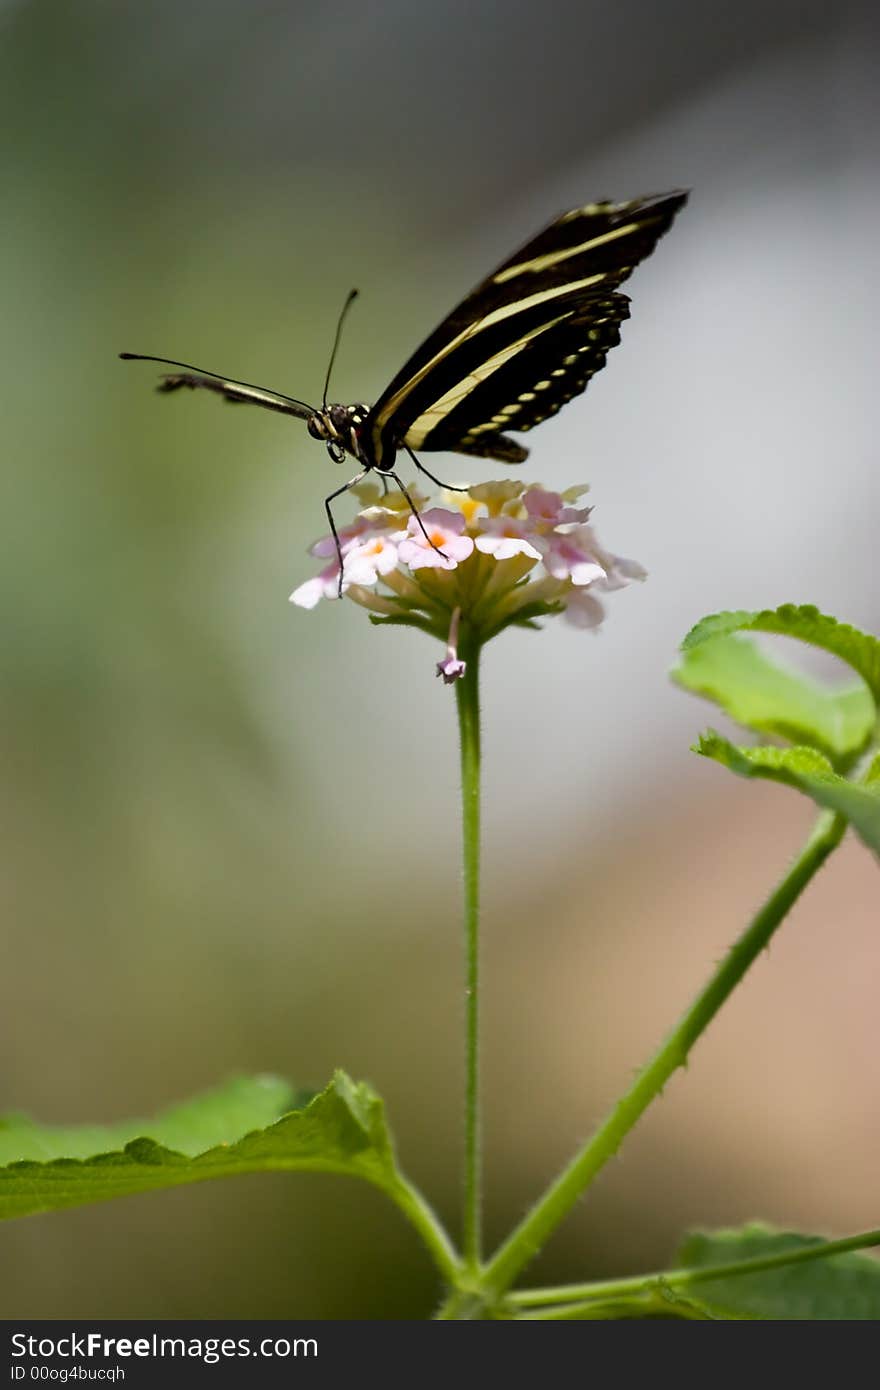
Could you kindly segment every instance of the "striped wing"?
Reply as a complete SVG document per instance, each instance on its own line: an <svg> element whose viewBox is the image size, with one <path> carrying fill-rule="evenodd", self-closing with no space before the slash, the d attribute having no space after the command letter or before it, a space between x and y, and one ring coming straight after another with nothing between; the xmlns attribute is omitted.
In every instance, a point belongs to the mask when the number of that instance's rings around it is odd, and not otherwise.
<svg viewBox="0 0 880 1390"><path fill-rule="evenodd" d="M164 375L157 388L160 392L170 393L183 388L193 389L202 388L211 390L233 403L249 403L307 420L313 412L306 406L280 393L213 375L187 372Z"/></svg>
<svg viewBox="0 0 880 1390"><path fill-rule="evenodd" d="M652 250L686 200L687 193L677 192L620 204L598 203L562 215L500 266L457 307L411 357L370 412L366 425L377 467L401 445L423 450L450 450L520 463L529 451L502 433L505 428L528 431L581 391L604 364L608 350L619 341L619 325L628 315L628 299L616 289Z"/></svg>
<svg viewBox="0 0 880 1390"><path fill-rule="evenodd" d="M193 389L203 388L213 391L232 403L251 403L308 421L315 412L309 405L285 394L202 370L174 360L156 356L127 352L119 353L121 359L156 363L181 369L170 374L163 375L157 388L161 393L170 393L184 388Z"/></svg>

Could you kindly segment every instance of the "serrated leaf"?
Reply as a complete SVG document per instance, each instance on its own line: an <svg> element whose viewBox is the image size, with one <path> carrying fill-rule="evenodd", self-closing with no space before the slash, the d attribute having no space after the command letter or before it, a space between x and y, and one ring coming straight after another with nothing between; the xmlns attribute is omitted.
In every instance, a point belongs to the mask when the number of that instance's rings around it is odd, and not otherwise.
<svg viewBox="0 0 880 1390"><path fill-rule="evenodd" d="M770 658L745 636L735 635L707 638L684 650L679 666L670 673L678 685L714 701L736 722L759 733L768 734L822 749L838 767L847 767L870 739L876 716L873 699L863 683L837 690L824 686Z"/></svg>
<svg viewBox="0 0 880 1390"><path fill-rule="evenodd" d="M686 652L711 639L739 632L757 631L784 635L818 647L840 658L861 676L870 690L876 705L880 705L880 640L822 613L815 606L786 604L775 610L723 612L704 618L687 634L681 649Z"/></svg>
<svg viewBox="0 0 880 1390"><path fill-rule="evenodd" d="M858 783L850 782L836 773L825 756L813 748L738 747L710 729L700 740L694 751L712 758L741 776L768 779L796 788L812 798L819 806L843 815L870 849L880 855L880 779L876 778Z"/></svg>
<svg viewBox="0 0 880 1390"><path fill-rule="evenodd" d="M724 1277L693 1285L701 1303L724 1317L782 1320L873 1320L880 1317L880 1260L857 1251L785 1265L756 1273ZM820 1238L801 1234L778 1232L756 1222L738 1230L693 1233L686 1239L676 1257L677 1266L696 1269L815 1248Z"/></svg>
<svg viewBox="0 0 880 1390"><path fill-rule="evenodd" d="M323 1091L309 1098L306 1092L295 1098L289 1085L274 1078L239 1079L146 1122L130 1122L102 1127L45 1128L16 1116L0 1123L0 1218L19 1216L220 1177L264 1171L325 1171L358 1176L390 1191L397 1177L381 1099L364 1083L357 1084L340 1071Z"/></svg>

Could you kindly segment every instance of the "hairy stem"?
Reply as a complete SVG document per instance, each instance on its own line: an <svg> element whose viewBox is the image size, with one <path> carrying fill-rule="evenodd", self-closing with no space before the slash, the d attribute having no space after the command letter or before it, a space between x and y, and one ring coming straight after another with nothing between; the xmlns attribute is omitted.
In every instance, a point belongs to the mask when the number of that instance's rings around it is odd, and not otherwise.
<svg viewBox="0 0 880 1390"><path fill-rule="evenodd" d="M795 901L842 838L847 821L827 811L820 816L806 845L754 920L722 960L700 994L591 1139L550 1186L487 1264L484 1274L486 1292L497 1297L506 1292L519 1273L558 1226L602 1168L617 1151L626 1136L678 1067L685 1066L690 1050L769 941Z"/></svg>
<svg viewBox="0 0 880 1390"><path fill-rule="evenodd" d="M419 1233L445 1281L453 1285L457 1279L459 1264L457 1253L434 1212L420 1192L398 1173L393 1187L384 1189Z"/></svg>
<svg viewBox="0 0 880 1390"><path fill-rule="evenodd" d="M463 1189L463 1253L466 1264L475 1270L481 1261L481 1192L482 1188L479 1053L479 885L480 863L480 769L479 644L462 644L462 655L467 663L465 674L456 684L456 691L461 753L465 978L465 1135Z"/></svg>
<svg viewBox="0 0 880 1390"><path fill-rule="evenodd" d="M702 1283L754 1274L880 1245L880 1229L874 1229L832 1241L816 1239L815 1244L799 1248L716 1265L671 1270L626 1278L553 1288L535 1289L510 1294L510 1302L520 1307L538 1307L565 1303L586 1304L590 1299L605 1302L626 1297L649 1294L656 1290L686 1289ZM562 1317L561 1309L555 1316Z"/></svg>

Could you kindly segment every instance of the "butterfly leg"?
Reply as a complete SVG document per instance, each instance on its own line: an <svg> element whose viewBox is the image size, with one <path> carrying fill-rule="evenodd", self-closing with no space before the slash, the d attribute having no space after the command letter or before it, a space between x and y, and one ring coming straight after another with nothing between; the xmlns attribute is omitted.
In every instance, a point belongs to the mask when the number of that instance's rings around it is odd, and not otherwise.
<svg viewBox="0 0 880 1390"><path fill-rule="evenodd" d="M426 530L420 514L410 494L397 473L390 470L382 470L386 475L394 480L405 498L428 544L444 559L450 558L433 541Z"/></svg>
<svg viewBox="0 0 880 1390"><path fill-rule="evenodd" d="M336 549L339 564L338 597L342 599L343 593L342 589L344 560L340 541L331 506L332 501L347 492L363 478L368 470L364 469L353 478L325 498L324 506Z"/></svg>
<svg viewBox="0 0 880 1390"><path fill-rule="evenodd" d="M421 463L412 450L405 443L403 447L410 457L416 468L431 480L436 485L448 491L463 492L468 492L470 487L462 487L450 485L437 478Z"/></svg>

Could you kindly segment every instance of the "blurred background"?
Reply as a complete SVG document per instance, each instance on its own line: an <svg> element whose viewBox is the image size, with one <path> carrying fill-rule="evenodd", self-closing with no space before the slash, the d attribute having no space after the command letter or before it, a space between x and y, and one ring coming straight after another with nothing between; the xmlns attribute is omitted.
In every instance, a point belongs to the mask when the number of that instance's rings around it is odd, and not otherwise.
<svg viewBox="0 0 880 1390"><path fill-rule="evenodd" d="M0 985L0 1107L59 1123L147 1114L237 1071L272 1070L320 1087L338 1064L384 1093L406 1170L456 1224L461 1070L457 752L452 695L433 678L437 653L420 633L373 630L353 604L296 611L286 597L314 568L305 546L323 531L322 498L339 477L297 422L198 396L156 397L152 366L117 362L120 349L163 354L316 400L339 308L350 285L363 292L346 330L332 397L370 401L455 300L559 209L690 186L692 204L630 284L634 314L608 367L580 400L532 436L527 476L554 487L589 480L601 539L649 568L649 583L613 596L599 637L551 624L543 636L507 633L486 658L485 1051L488 1240L496 1242L592 1127L686 1004L805 839L811 808L785 789L744 784L687 750L714 713L667 682L684 631L708 611L802 601L878 631L876 398L878 19L869 3L590 0L344 3L5 0L0 7L4 389L3 544L0 548L3 969ZM663 1265L684 1227L759 1218L837 1235L877 1224L880 1052L877 1047L878 876L866 850L846 843L692 1057L531 1272L545 1282ZM11 1223L0 1230L0 1317L425 1317L437 1294L427 1259L397 1212L364 1185L308 1175L217 1184ZM498 466L437 458L450 482L498 476Z"/></svg>

